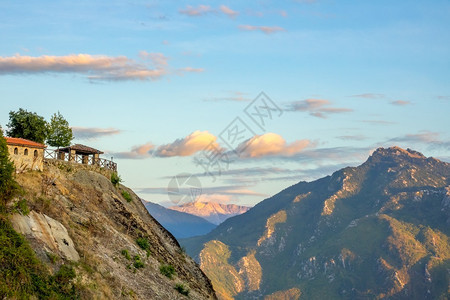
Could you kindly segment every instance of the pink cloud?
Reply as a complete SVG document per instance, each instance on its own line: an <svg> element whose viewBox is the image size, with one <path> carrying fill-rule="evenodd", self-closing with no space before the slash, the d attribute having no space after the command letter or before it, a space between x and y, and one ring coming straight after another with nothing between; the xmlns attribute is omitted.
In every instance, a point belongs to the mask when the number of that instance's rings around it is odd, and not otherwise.
<svg viewBox="0 0 450 300"><path fill-rule="evenodd" d="M237 150L242 157L254 158L258 157L273 156L284 156L288 157L299 153L307 147L313 145L310 141L305 139L296 141L290 144L287 143L282 136L274 133L267 133L262 135L257 135L246 141L240 144Z"/></svg>
<svg viewBox="0 0 450 300"><path fill-rule="evenodd" d="M277 26L262 26L244 25L240 25L237 27L241 30L246 31L260 31L266 34L273 34L273 33L285 31L285 29L281 27Z"/></svg>
<svg viewBox="0 0 450 300"><path fill-rule="evenodd" d="M151 157L151 152L154 148L155 146L151 143L146 143L146 144L135 146L130 150L132 151L124 152L110 153L114 156L118 158L131 159L143 159Z"/></svg>
<svg viewBox="0 0 450 300"><path fill-rule="evenodd" d="M399 106L403 106L410 105L411 103L410 101L398 100L394 101L392 101L391 104Z"/></svg>
<svg viewBox="0 0 450 300"><path fill-rule="evenodd" d="M180 74L188 72L186 73L200 73L205 71L205 69L201 68L185 67L183 68L178 69L178 71Z"/></svg>
<svg viewBox="0 0 450 300"><path fill-rule="evenodd" d="M153 156L163 157L184 156L189 156L194 154L205 149L212 143L215 147L220 148L216 141L217 137L207 131L195 131L189 135L184 138L175 140L174 142L164 145L160 146L154 151Z"/></svg>
<svg viewBox="0 0 450 300"><path fill-rule="evenodd" d="M16 55L11 57L0 57L0 75L29 74L60 73L76 73L85 75L89 80L157 80L171 73L168 63L168 57L161 53L149 53L142 50L139 54L140 60L136 60L123 56L112 57L103 55L73 54L65 56L49 56L45 55L36 57ZM181 69L187 72L191 72L201 70L188 67Z"/></svg>
<svg viewBox="0 0 450 300"><path fill-rule="evenodd" d="M228 7L224 5L221 5L219 9L220 9L221 12L229 17L234 19L235 18L239 15L239 12L235 11Z"/></svg>
<svg viewBox="0 0 450 300"><path fill-rule="evenodd" d="M139 57L144 60L148 60L152 62L155 66L160 67L164 67L168 65L168 62L169 58L163 54L161 53L149 53L145 51L140 51L139 53Z"/></svg>
<svg viewBox="0 0 450 300"><path fill-rule="evenodd" d="M210 13L214 11L209 5L200 5L196 7L195 7L188 5L185 9L181 9L178 11L182 14L184 14L190 16L201 16Z"/></svg>

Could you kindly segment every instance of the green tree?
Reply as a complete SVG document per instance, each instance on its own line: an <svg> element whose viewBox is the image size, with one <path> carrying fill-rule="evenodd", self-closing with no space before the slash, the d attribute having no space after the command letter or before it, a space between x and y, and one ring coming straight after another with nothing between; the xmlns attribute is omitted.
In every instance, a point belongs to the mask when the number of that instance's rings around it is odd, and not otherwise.
<svg viewBox="0 0 450 300"><path fill-rule="evenodd" d="M10 161L9 156L6 140L3 136L3 132L0 127L0 209L3 209L8 201L11 199L17 190L17 184L15 181L13 176L15 169L13 162Z"/></svg>
<svg viewBox="0 0 450 300"><path fill-rule="evenodd" d="M74 137L72 130L69 126L69 124L65 118L61 115L59 111L51 117L50 123L48 126L47 144L54 147L64 147L69 146Z"/></svg>
<svg viewBox="0 0 450 300"><path fill-rule="evenodd" d="M40 143L44 143L47 135L47 123L43 117L36 114L20 108L18 111L10 111L9 116L10 121L7 125L8 128L7 133L10 137L22 138L31 140Z"/></svg>

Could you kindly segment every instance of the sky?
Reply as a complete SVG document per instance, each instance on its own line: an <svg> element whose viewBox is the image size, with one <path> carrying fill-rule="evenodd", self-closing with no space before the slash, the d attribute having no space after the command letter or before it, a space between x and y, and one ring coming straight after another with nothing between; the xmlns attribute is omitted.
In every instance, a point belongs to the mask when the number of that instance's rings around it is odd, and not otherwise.
<svg viewBox="0 0 450 300"><path fill-rule="evenodd" d="M75 136L73 143L80 143L105 151L103 157L117 161L121 179L143 199L168 206L193 201L208 201L252 205L300 181L311 181L330 174L343 167L360 165L378 147L401 146L450 162L450 1L340 1L334 0L246 1L169 1L0 1L0 125L6 129L10 112L23 108L49 119L57 110L69 121Z"/></svg>

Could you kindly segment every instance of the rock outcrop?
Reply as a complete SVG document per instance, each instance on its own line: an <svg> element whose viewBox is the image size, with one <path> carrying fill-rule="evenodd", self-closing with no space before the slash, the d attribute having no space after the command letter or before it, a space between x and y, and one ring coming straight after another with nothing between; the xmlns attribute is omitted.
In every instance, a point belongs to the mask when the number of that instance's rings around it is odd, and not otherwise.
<svg viewBox="0 0 450 300"><path fill-rule="evenodd" d="M74 244L68 233L66 228L59 222L43 214L32 211L26 216L19 214L12 215L11 219L14 229L27 237L35 247L34 246L35 251L43 253L56 253L65 259L72 261L78 261L80 258L78 253L74 246Z"/></svg>

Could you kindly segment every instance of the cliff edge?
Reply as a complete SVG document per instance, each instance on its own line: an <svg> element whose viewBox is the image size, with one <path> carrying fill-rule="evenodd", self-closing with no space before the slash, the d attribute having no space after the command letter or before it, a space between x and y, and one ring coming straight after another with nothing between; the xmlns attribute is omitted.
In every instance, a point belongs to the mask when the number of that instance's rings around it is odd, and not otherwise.
<svg viewBox="0 0 450 300"><path fill-rule="evenodd" d="M77 276L73 280L79 297L85 299L188 299L216 299L211 283L198 266L180 247L176 239L149 214L135 193L121 184L113 185L110 179L98 173L80 168L69 164L46 162L42 172L36 171L25 172L16 175L16 180L23 190L22 194L12 201L10 207L23 207L9 217L15 230L23 234L30 244L39 259L54 273L63 265L71 264Z"/></svg>

